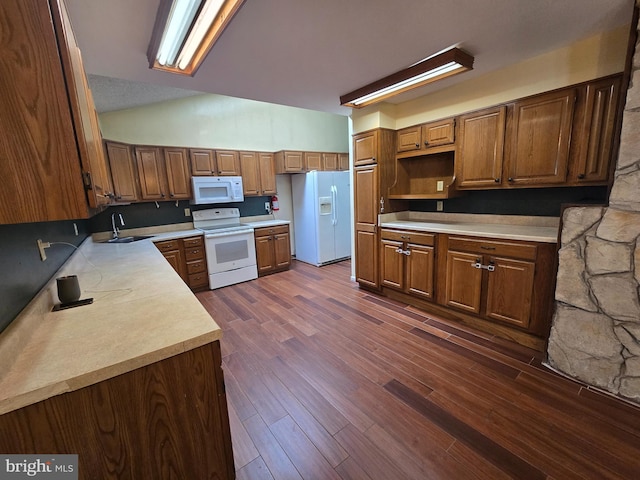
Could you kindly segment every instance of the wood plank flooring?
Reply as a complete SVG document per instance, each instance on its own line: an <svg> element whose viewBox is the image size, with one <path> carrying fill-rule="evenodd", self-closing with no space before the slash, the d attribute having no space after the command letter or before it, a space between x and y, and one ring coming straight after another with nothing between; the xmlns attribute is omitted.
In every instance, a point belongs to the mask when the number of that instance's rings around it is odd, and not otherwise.
<svg viewBox="0 0 640 480"><path fill-rule="evenodd" d="M542 365L542 354L359 289L350 279L349 261L318 268L294 261L291 270L241 284L196 295L223 329L222 350L237 479L351 479L355 480L456 479L640 479L640 409L555 374Z"/></svg>

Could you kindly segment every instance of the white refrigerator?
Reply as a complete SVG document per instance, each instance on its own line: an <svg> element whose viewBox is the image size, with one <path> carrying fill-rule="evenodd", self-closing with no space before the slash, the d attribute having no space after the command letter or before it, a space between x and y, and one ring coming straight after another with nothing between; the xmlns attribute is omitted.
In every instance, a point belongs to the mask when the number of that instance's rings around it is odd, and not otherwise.
<svg viewBox="0 0 640 480"><path fill-rule="evenodd" d="M346 171L332 172L313 171L308 173L292 175L292 192L294 219L295 249L296 259L313 265L320 266L350 257L351 251L350 172Z"/></svg>

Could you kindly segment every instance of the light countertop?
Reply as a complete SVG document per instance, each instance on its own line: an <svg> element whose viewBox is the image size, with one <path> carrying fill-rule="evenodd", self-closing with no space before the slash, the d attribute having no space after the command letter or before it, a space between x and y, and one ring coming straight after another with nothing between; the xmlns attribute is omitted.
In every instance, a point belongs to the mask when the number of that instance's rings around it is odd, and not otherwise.
<svg viewBox="0 0 640 480"><path fill-rule="evenodd" d="M5 413L59 394L84 387L206 344L221 338L221 329L154 245L151 240L161 240L166 236L161 234L151 239L125 244L94 243L89 237L45 287L0 336L0 414ZM72 274L78 275L82 298L94 297L93 304L51 313L51 308L58 302L55 277ZM166 235L169 239L180 235L189 236L201 232L185 230ZM57 244L54 248L68 248Z"/></svg>
<svg viewBox="0 0 640 480"><path fill-rule="evenodd" d="M380 215L379 222L381 227L413 230L437 233L456 234L469 236L551 243L557 243L559 218L553 217L539 217L504 215L480 215L412 212L402 212L390 214Z"/></svg>

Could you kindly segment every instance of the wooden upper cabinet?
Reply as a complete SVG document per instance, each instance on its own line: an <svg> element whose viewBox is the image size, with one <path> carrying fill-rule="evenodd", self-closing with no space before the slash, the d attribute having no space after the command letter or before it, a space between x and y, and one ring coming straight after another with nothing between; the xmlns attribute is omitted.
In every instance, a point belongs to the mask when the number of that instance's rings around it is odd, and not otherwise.
<svg viewBox="0 0 640 480"><path fill-rule="evenodd" d="M458 146L455 160L456 166L457 188L482 188L501 187L502 178L506 109L503 105L463 115L459 119L459 131Z"/></svg>
<svg viewBox="0 0 640 480"><path fill-rule="evenodd" d="M505 169L508 185L552 185L565 182L567 178L567 170L576 90L572 88L536 96L516 102L512 105L512 114L506 137L510 139L507 145L505 159Z"/></svg>
<svg viewBox="0 0 640 480"><path fill-rule="evenodd" d="M182 148L167 147L163 149L168 189L168 194L170 199L187 199L191 197L191 177L189 169L188 149Z"/></svg>
<svg viewBox="0 0 640 480"><path fill-rule="evenodd" d="M0 96L0 129L2 137L0 152L2 167L0 195L0 224L7 224L87 218L89 214L87 198L83 182L80 156L87 152L86 138L75 128L78 122L77 101L71 99L67 83L74 81L69 76L68 45L57 8L62 2L47 2L36 0L3 0L0 4L2 39L0 43L0 64L2 71L2 92ZM84 146L79 155L79 145Z"/></svg>
<svg viewBox="0 0 640 480"><path fill-rule="evenodd" d="M413 126L397 131L397 151L400 152L419 150L422 148L422 126Z"/></svg>
<svg viewBox="0 0 640 480"><path fill-rule="evenodd" d="M338 153L322 153L322 170L329 171L338 171Z"/></svg>
<svg viewBox="0 0 640 480"><path fill-rule="evenodd" d="M114 201L119 202L134 202L138 200L137 176L135 167L132 147L129 145L107 141L105 144L113 186Z"/></svg>
<svg viewBox="0 0 640 480"><path fill-rule="evenodd" d="M277 186L275 170L274 157L273 153L263 152L258 152L258 160L260 173L261 195L275 195L277 192Z"/></svg>
<svg viewBox="0 0 640 480"><path fill-rule="evenodd" d="M261 184L259 162L257 152L240 152L239 154L243 185L243 191L244 195L253 196L259 195L261 192Z"/></svg>
<svg viewBox="0 0 640 480"><path fill-rule="evenodd" d="M53 17L58 29L58 40L64 44L60 50L60 56L67 81L67 88L71 105L71 111L76 135L79 139L78 145L89 205L94 208L111 203L112 194L102 142L102 138L96 113L93 98L86 77L81 54L76 41L65 4L60 1L60 11L54 10Z"/></svg>
<svg viewBox="0 0 640 480"><path fill-rule="evenodd" d="M343 171L349 170L349 157L348 153L339 153L338 156L338 170Z"/></svg>
<svg viewBox="0 0 640 480"><path fill-rule="evenodd" d="M438 121L405 128L397 131L396 144L398 153L414 151L427 151L432 148L446 145L453 144L455 140L455 118L449 118Z"/></svg>
<svg viewBox="0 0 640 480"><path fill-rule="evenodd" d="M322 170L322 153L318 152L304 152L304 171L318 171Z"/></svg>
<svg viewBox="0 0 640 480"><path fill-rule="evenodd" d="M378 130L362 133L354 136L354 166L373 164L377 162L376 155L378 144Z"/></svg>
<svg viewBox="0 0 640 480"><path fill-rule="evenodd" d="M422 143L427 148L450 144L453 144L455 140L455 119L451 118L425 124L422 127Z"/></svg>
<svg viewBox="0 0 640 480"><path fill-rule="evenodd" d="M276 170L276 174L293 173L303 173L305 165L303 152L299 151L280 151L275 153L274 157Z"/></svg>
<svg viewBox="0 0 640 480"><path fill-rule="evenodd" d="M141 198L145 200L164 200L168 198L168 188L166 184L166 174L164 170L164 164L162 156L161 149L156 147L135 147L135 152L138 175L141 189Z"/></svg>
<svg viewBox="0 0 640 480"><path fill-rule="evenodd" d="M191 171L193 176L208 176L217 175L217 171L214 150L210 149L197 149L193 148L189 150L189 156L191 164Z"/></svg>
<svg viewBox="0 0 640 480"><path fill-rule="evenodd" d="M607 78L588 84L580 93L584 96L579 113L576 113L577 119L574 129L569 181L579 184L600 183L605 183L608 177L609 167L612 157L614 131L615 129L620 91L621 77L617 76L612 78Z"/></svg>
<svg viewBox="0 0 640 480"><path fill-rule="evenodd" d="M216 150L215 152L217 169L218 175L223 176L240 176L241 174L239 155L237 151Z"/></svg>

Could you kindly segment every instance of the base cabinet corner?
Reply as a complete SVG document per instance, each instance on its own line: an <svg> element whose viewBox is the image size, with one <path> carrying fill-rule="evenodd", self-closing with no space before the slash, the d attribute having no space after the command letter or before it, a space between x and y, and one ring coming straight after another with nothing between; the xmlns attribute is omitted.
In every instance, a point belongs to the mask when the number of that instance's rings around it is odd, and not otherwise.
<svg viewBox="0 0 640 480"><path fill-rule="evenodd" d="M207 478L234 479L235 473L219 340L74 391L58 395L0 416L0 431L13 433L0 436L0 451L21 454L78 454L79 464L78 479L83 480L106 479L202 479Z"/></svg>

